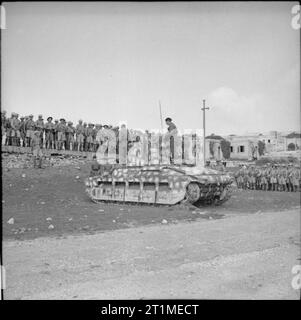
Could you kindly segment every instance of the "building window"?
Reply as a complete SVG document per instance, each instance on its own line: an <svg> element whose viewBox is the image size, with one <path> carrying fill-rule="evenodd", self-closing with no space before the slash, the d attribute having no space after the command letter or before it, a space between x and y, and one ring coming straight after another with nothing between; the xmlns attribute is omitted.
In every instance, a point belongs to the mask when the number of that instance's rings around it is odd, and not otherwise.
<svg viewBox="0 0 301 320"><path fill-rule="evenodd" d="M270 139L268 139L268 143L270 143Z"/></svg>
<svg viewBox="0 0 301 320"><path fill-rule="evenodd" d="M243 146L239 146L239 152L243 153L244 151L245 153L245 147Z"/></svg>
<svg viewBox="0 0 301 320"><path fill-rule="evenodd" d="M233 153L233 146L230 146L230 152Z"/></svg>

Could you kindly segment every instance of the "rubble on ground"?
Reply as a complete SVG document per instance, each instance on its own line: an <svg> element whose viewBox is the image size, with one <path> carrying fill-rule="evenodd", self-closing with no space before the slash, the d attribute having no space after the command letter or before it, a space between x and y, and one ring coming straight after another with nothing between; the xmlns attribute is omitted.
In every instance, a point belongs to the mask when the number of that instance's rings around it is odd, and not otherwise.
<svg viewBox="0 0 301 320"><path fill-rule="evenodd" d="M2 164L5 171L9 171L9 169L14 168L22 169L33 168L33 154L3 153L2 154ZM53 155L44 157L43 162L43 167L54 167L74 165L79 170L81 170L79 166L87 163L87 159L85 156L65 155ZM22 177L26 177L26 175L22 173Z"/></svg>

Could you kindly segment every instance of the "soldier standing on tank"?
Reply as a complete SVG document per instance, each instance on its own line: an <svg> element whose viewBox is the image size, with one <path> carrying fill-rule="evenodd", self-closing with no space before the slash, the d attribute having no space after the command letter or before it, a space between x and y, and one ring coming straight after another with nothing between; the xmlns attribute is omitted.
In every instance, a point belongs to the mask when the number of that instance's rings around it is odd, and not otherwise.
<svg viewBox="0 0 301 320"><path fill-rule="evenodd" d="M165 122L168 127L167 129L170 136L170 163L173 164L174 162L175 149L174 140L174 135L178 134L177 133L177 128L175 124L173 123L171 118L169 117L168 116L165 120Z"/></svg>

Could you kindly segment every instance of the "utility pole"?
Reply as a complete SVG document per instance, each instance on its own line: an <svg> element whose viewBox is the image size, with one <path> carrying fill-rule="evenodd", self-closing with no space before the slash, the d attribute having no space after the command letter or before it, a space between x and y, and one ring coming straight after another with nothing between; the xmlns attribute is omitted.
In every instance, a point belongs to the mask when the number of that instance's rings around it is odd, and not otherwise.
<svg viewBox="0 0 301 320"><path fill-rule="evenodd" d="M163 121L162 116L161 103L159 99L159 108L160 116L161 128L161 132L163 132Z"/></svg>
<svg viewBox="0 0 301 320"><path fill-rule="evenodd" d="M210 109L208 108L210 107L205 107L205 98L203 101L203 108L200 109L203 110L203 150L204 164L204 168L206 164L206 143L205 143L206 141L205 136L206 138L205 122L205 111Z"/></svg>

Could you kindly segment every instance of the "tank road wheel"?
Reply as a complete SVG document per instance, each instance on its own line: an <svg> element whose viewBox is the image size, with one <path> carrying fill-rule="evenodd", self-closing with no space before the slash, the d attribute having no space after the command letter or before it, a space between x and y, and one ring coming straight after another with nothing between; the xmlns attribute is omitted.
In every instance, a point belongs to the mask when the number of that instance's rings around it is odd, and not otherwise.
<svg viewBox="0 0 301 320"><path fill-rule="evenodd" d="M188 202L192 204L199 200L201 192L200 187L197 183L189 183L187 187L186 196Z"/></svg>

